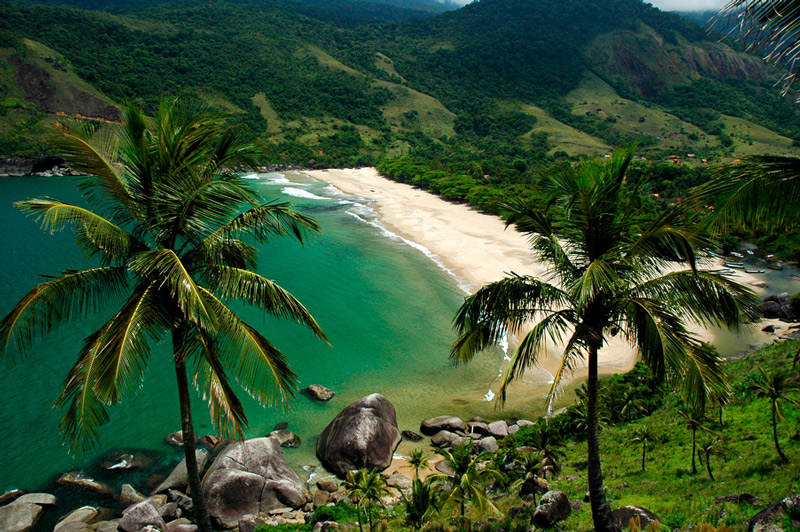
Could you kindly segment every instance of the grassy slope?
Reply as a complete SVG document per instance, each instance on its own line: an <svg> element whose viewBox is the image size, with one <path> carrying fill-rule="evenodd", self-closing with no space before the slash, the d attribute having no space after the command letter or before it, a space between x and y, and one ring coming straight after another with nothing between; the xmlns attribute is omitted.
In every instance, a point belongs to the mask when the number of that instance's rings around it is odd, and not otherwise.
<svg viewBox="0 0 800 532"><path fill-rule="evenodd" d="M537 122L530 132L526 133L522 138L527 138L536 133L546 133L549 141L554 147L550 150L551 154L556 151L564 151L571 156L592 156L606 153L613 149L602 140L589 134L574 128L553 118L543 109L534 105L523 105L522 111L537 118Z"/></svg>
<svg viewBox="0 0 800 532"><path fill-rule="evenodd" d="M754 398L741 388L748 374L760 367L767 369L780 367L789 368L798 346L797 341L766 347L728 365L732 387L738 393L734 403L724 408L724 426L712 425L710 429L723 436L725 458L712 456L712 470L717 480L712 483L698 461L698 475L691 474L691 434L680 422L675 404L670 405L637 422L606 429L601 433L601 450L604 478L613 507L631 504L643 506L655 512L672 529L698 523L724 524L744 532L748 520L764 507L733 503L715 504L717 496L746 493L760 497L767 505L800 491L800 442L787 438L800 427L800 411L786 404L786 420L778 426L783 451L793 460L790 464L781 464L772 443L768 400ZM585 462L586 442L571 442L568 447L563 469L558 481L553 482L552 486L565 492L574 500L581 500L587 491ZM645 474L640 469L641 444L632 444L634 430L641 425L648 425L662 439L649 447ZM591 517L588 504L583 504L581 510L573 513L563 527L568 530L586 530L591 528Z"/></svg>

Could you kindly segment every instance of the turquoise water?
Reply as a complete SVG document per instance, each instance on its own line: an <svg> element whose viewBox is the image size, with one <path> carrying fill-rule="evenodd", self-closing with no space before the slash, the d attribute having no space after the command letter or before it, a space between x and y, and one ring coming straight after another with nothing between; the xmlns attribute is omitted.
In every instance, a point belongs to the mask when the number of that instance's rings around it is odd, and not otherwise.
<svg viewBox="0 0 800 532"><path fill-rule="evenodd" d="M511 389L506 407L501 413L485 398L503 363L503 352L498 349L480 356L467 366L454 367L447 357L453 337L450 322L464 295L457 281L424 252L383 229L367 203L341 193L327 185L298 174L266 174L251 181L267 198L288 198L323 224L323 234L304 247L289 239L276 239L262 249L258 271L288 289L307 306L331 339L330 347L297 325L267 318L244 305L233 308L285 352L303 387L317 382L338 392L331 402L319 405L299 394L287 410L262 408L250 399L243 400L250 423L249 437L263 435L283 420L304 440L299 448L285 450L287 459L300 474L311 475L318 464L313 454L317 435L344 406L370 393L381 392L396 406L400 428L418 430L420 419L441 414L495 418L536 418L543 413L543 396L548 386L540 375ZM66 471L80 469L115 486L127 481L147 492L149 472L104 471L97 464L108 451L131 449L155 456L155 469L167 470L181 458L181 450L164 445L164 435L179 429L177 394L167 344L156 346L143 387L109 410L111 421L102 428L95 449L72 456L62 442L57 428L61 413L51 407L59 394L64 376L76 358L82 339L101 322L101 316L82 322L74 322L35 342L32 355L0 372L0 387L5 393L0 416L0 493L11 488L54 490L69 503L78 503L77 495L52 486L55 477ZM67 268L81 268L89 265L73 242L70 232L47 235L12 206L12 202L31 197L49 196L72 202L81 202L72 178L6 178L0 181L0 223L4 244L0 249L0 316L4 314L45 275L55 275ZM767 339L757 326L738 336L723 332L716 335L723 354L732 354ZM195 428L199 435L213 432L204 404L197 395L194 402ZM800 285L783 273L768 272L765 278L775 288L795 293Z"/></svg>
<svg viewBox="0 0 800 532"><path fill-rule="evenodd" d="M331 339L329 347L295 324L266 318L245 306L235 307L247 321L259 329L286 354L303 387L316 382L336 390L337 396L329 403L320 405L299 394L287 411L263 408L252 401L245 401L252 436L264 434L282 420L304 440L300 448L287 450L287 459L298 468L314 463L315 437L342 407L372 392L383 393L396 405L400 428L417 429L422 418L443 413L494 415L492 402L482 401L503 360L499 350L466 366L454 368L446 356L453 337L449 323L464 295L456 281L425 254L376 226L374 211L325 185L304 176L270 174L252 182L268 197L286 197L317 218L324 228L323 234L304 248L290 239L277 239L262 249L258 271L285 286L307 306ZM3 451L0 455L0 492L10 488L36 489L66 470L82 468L110 450L122 448L154 449L166 452L171 462L180 456L164 445L163 436L179 428L177 393L166 345L156 346L143 387L110 410L111 422L100 429L100 439L94 451L71 456L59 437L58 424L61 413L50 407L58 397L64 377L75 359L82 339L99 323L99 317L83 322L74 322L35 342L32 355L0 373L0 383L5 399L0 418ZM88 266L68 231L51 235L41 232L35 222L12 207L11 202L30 197L50 196L67 201L81 201L73 180L66 178L7 178L0 189L0 222L5 243L0 250L0 314L4 315L29 290L41 281L40 274L55 275L66 269ZM501 415L534 415L542 410L540 397L522 397ZM201 435L212 432L206 409L198 397L194 407L196 432Z"/></svg>

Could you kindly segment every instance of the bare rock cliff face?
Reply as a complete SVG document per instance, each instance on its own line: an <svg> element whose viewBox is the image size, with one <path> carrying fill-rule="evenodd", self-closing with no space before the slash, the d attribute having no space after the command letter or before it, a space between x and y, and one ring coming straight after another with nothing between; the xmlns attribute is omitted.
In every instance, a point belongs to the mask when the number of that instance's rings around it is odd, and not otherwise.
<svg viewBox="0 0 800 532"><path fill-rule="evenodd" d="M657 97L670 87L688 83L693 77L730 78L762 81L775 77L774 70L757 57L737 52L725 45L710 42L690 43L678 38L671 43L650 28L644 27L638 32L623 32L602 35L590 46L587 52L592 68L599 74L617 86L626 86L645 98Z"/></svg>
<svg viewBox="0 0 800 532"><path fill-rule="evenodd" d="M17 83L25 93L27 101L34 103L39 111L50 113L61 113L101 119L109 121L118 121L122 118L120 111L97 96L77 87L68 85L58 85L49 72L35 65L27 63L17 58L9 59L15 69Z"/></svg>

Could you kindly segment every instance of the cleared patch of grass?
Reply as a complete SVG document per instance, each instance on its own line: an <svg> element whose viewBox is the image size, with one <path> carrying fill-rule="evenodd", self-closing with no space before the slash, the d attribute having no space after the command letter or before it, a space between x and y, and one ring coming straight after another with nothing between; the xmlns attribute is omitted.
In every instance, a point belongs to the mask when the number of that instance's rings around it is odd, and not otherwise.
<svg viewBox="0 0 800 532"><path fill-rule="evenodd" d="M322 65L333 69L340 70L357 77L363 77L364 74L342 63L326 52L314 46L307 46L304 51L316 58L318 62Z"/></svg>
<svg viewBox="0 0 800 532"><path fill-rule="evenodd" d="M537 118L537 122L530 132L523 135L523 140L528 139L533 135L539 133L547 134L548 142L555 146L550 150L551 154L557 151L563 151L572 156L594 156L609 152L612 148L602 140L589 134L574 128L553 118L543 109L534 105L522 105L521 111Z"/></svg>
<svg viewBox="0 0 800 532"><path fill-rule="evenodd" d="M455 134L454 128L455 114L449 110L437 99L416 90L396 84L380 80L375 80L376 85L389 90L396 96L383 107L383 114L387 122L394 127L409 129L418 129L427 134L436 137L444 135L451 136Z"/></svg>
<svg viewBox="0 0 800 532"><path fill-rule="evenodd" d="M783 136L769 129L742 118L723 115L726 131L732 138L734 142L733 156L738 157L746 155L774 154L792 156L800 156L800 148L792 146L793 140Z"/></svg>
<svg viewBox="0 0 800 532"><path fill-rule="evenodd" d="M267 134L275 134L280 133L282 123L277 114L267 100L265 93L261 92L252 97L252 102L258 107L261 114L267 121Z"/></svg>
<svg viewBox="0 0 800 532"><path fill-rule="evenodd" d="M375 60L375 66L393 76L396 76L405 83L406 81L397 71L391 58L379 52L377 52Z"/></svg>

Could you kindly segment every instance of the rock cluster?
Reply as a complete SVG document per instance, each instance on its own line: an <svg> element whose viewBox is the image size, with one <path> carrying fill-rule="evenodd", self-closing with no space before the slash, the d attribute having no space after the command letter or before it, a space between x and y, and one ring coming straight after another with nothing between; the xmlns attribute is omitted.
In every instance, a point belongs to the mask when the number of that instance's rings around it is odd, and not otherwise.
<svg viewBox="0 0 800 532"><path fill-rule="evenodd" d="M27 532L33 529L44 510L43 506L53 506L56 502L56 498L52 495L44 493L31 493L33 494L22 495L4 506L0 507L0 530L7 532Z"/></svg>
<svg viewBox="0 0 800 532"><path fill-rule="evenodd" d="M445 448L451 448L467 442L473 442L473 452L493 452L499 449L498 441L509 435L515 433L523 427L533 425L531 421L521 419L511 424L503 420L488 422L481 418L474 418L467 423L457 417L443 415L422 420L420 427L420 432L431 437L431 443L434 447Z"/></svg>
<svg viewBox="0 0 800 532"><path fill-rule="evenodd" d="M797 320L797 315L792 304L788 293L784 292L783 293L767 296L762 302L760 306L765 319L779 319L785 322L793 322Z"/></svg>

